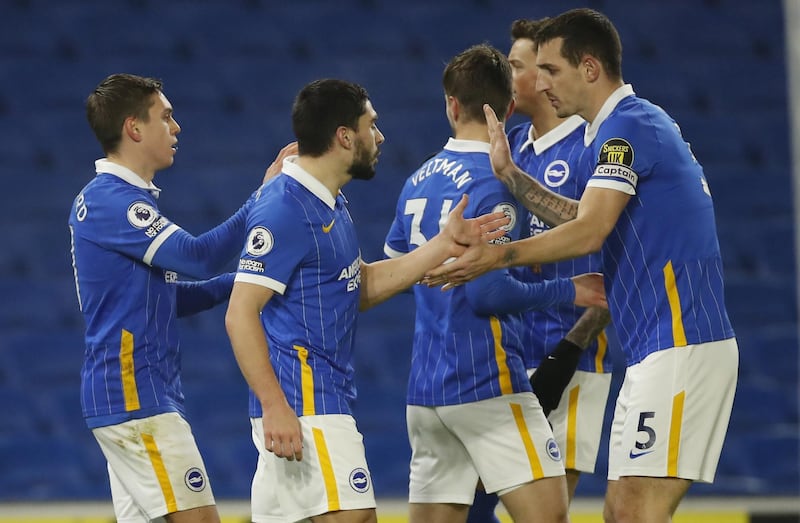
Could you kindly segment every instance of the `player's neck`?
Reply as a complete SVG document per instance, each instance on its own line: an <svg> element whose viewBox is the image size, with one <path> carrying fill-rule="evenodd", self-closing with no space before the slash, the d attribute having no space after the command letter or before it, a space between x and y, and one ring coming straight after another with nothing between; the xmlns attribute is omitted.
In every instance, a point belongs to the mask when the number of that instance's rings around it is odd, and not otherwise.
<svg viewBox="0 0 800 523"><path fill-rule="evenodd" d="M553 110L551 109L547 111L542 111L542 114L533 116L531 119L534 139L538 139L554 129L566 119L557 116Z"/></svg>
<svg viewBox="0 0 800 523"><path fill-rule="evenodd" d="M334 198L339 194L340 190L352 177L346 173L346 168L342 167L328 152L319 157L303 156L299 156L296 160L297 165L324 185L331 193Z"/></svg>
<svg viewBox="0 0 800 523"><path fill-rule="evenodd" d="M484 142L488 143L490 141L488 131L485 122L480 122L472 121L465 123L460 123L455 126L453 130L453 138L460 140L468 140Z"/></svg>
<svg viewBox="0 0 800 523"><path fill-rule="evenodd" d="M128 169L138 176L147 184L152 183L156 172L155 170L146 166L145 162L136 161L128 156L120 154L115 154L108 154L107 159L112 162Z"/></svg>
<svg viewBox="0 0 800 523"><path fill-rule="evenodd" d="M607 79L598 83L597 87L588 93L587 102L584 109L578 113L582 117L589 123L593 123L603 106L618 88L624 85L623 80L614 81Z"/></svg>

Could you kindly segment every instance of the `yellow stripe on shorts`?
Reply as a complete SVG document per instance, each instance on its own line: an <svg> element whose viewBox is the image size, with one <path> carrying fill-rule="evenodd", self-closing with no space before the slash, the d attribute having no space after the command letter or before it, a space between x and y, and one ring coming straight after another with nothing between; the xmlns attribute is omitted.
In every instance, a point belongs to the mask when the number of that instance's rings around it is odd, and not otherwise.
<svg viewBox="0 0 800 523"><path fill-rule="evenodd" d="M321 472L323 476L328 503L328 512L340 510L340 504L337 484L329 453L327 447L323 431L318 428L312 428L316 450L318 454Z"/></svg>
<svg viewBox="0 0 800 523"><path fill-rule="evenodd" d="M165 501L168 514L178 510L177 503L168 475L159 450L153 436L149 434L143 433L141 435L150 459L152 465L163 494Z"/></svg>
<svg viewBox="0 0 800 523"><path fill-rule="evenodd" d="M667 475L670 477L677 477L678 469L678 463L683 414L685 398L685 390L674 396L669 436L668 459Z"/></svg>
<svg viewBox="0 0 800 523"><path fill-rule="evenodd" d="M489 319L494 341L495 358L498 369L498 376L500 389L502 394L509 394L514 393L511 382L510 373L506 361L506 353L502 345L502 330L498 318L493 316Z"/></svg>
<svg viewBox="0 0 800 523"><path fill-rule="evenodd" d="M140 407L135 375L135 368L133 355L134 345L134 341L133 334L123 328L121 336L120 351L120 369L122 385L126 411L138 410Z"/></svg>
<svg viewBox="0 0 800 523"><path fill-rule="evenodd" d="M605 373L605 369L603 363L605 356L607 351L608 341L605 331L601 331L597 338L598 348L595 357L595 373Z"/></svg>
<svg viewBox="0 0 800 523"><path fill-rule="evenodd" d="M577 417L578 399L581 386L577 385L570 390L569 395L567 422L565 458L565 468L574 470L576 469L577 425Z"/></svg>
<svg viewBox="0 0 800 523"><path fill-rule="evenodd" d="M298 356L301 366L301 385L303 405L303 415L308 416L315 415L315 407L314 386L313 371L307 362L308 354L308 349L294 344L293 348L298 351Z"/></svg>
<svg viewBox="0 0 800 523"><path fill-rule="evenodd" d="M682 322L682 313L680 303L680 297L678 293L674 271L671 261L663 268L665 283L665 289L667 294L672 317L673 343L675 347L687 346L687 342L685 333Z"/></svg>
<svg viewBox="0 0 800 523"><path fill-rule="evenodd" d="M525 421L521 405L516 403L511 403L510 406L528 458L534 480L541 479L544 475L543 470L534 445Z"/></svg>

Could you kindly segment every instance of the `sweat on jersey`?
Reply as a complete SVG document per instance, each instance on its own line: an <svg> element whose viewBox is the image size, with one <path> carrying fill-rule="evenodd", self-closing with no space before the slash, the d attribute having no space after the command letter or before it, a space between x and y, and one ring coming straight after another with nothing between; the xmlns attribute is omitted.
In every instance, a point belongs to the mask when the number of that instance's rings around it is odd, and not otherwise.
<svg viewBox="0 0 800 523"><path fill-rule="evenodd" d="M73 265L79 303L86 324L84 361L81 373L81 400L83 414L89 427L94 428L168 412L184 413L180 373L180 360L177 318L212 306L228 298L233 281L232 274L201 282L178 282L178 274L196 278L210 278L238 253L244 233L245 215L249 202L224 223L195 238L160 213L156 200L159 189L122 166L101 158L96 163L97 176L85 186L74 200L69 219Z"/></svg>
<svg viewBox="0 0 800 523"><path fill-rule="evenodd" d="M603 269L610 314L629 366L641 362L648 354L664 349L727 339L734 336L724 302L723 268L717 236L712 197L702 169L681 134L676 122L659 107L634 95L631 85L624 85L614 92L605 103L592 124L586 127L584 140L596 165L586 186L616 190L630 194L631 198L602 247Z"/></svg>

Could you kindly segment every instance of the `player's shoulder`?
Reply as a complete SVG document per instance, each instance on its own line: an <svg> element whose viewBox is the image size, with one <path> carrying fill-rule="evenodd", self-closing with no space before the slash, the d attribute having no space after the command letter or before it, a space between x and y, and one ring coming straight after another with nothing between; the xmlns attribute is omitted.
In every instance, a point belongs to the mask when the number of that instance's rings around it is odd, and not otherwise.
<svg viewBox="0 0 800 523"><path fill-rule="evenodd" d="M117 214L122 211L131 213L144 212L152 213L154 216L159 214L155 197L145 189L133 185L113 175L100 174L87 184L82 190L78 198L82 198L84 203L95 217L101 213Z"/></svg>

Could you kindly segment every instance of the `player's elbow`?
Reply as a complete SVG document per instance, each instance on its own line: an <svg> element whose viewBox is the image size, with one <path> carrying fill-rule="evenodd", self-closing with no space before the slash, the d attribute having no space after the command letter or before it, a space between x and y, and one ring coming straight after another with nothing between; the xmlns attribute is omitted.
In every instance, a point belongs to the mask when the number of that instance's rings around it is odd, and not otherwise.
<svg viewBox="0 0 800 523"><path fill-rule="evenodd" d="M584 241L582 250L584 254L592 254L600 251L605 240L605 236L598 235L594 234L596 235L591 235Z"/></svg>

